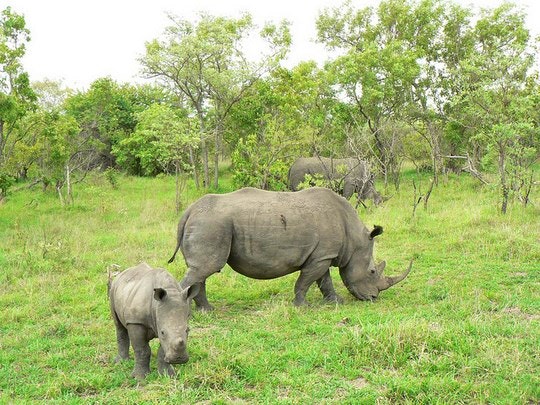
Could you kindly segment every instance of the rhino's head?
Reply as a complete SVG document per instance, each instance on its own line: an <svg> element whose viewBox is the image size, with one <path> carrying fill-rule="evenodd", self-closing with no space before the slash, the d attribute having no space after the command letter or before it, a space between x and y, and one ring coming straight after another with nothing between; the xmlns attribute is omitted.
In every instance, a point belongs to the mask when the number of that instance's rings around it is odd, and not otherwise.
<svg viewBox="0 0 540 405"><path fill-rule="evenodd" d="M154 298L157 302L155 315L156 319L157 334L160 341L161 349L163 350L165 362L172 364L182 364L187 362L189 358L187 353L188 321L190 315L191 303L192 298L198 293L199 285L197 284L180 291L172 289L154 288Z"/></svg>
<svg viewBox="0 0 540 405"><path fill-rule="evenodd" d="M376 265L373 258L373 252L374 238L382 233L383 229L379 226L375 226L373 230L367 235L367 247L364 243L353 253L349 262L344 267L340 267L340 275L346 287L352 295L361 300L373 300L378 297L380 292L387 289L401 281L409 274L412 266L412 259L407 270L398 276L390 277L383 274L386 264L385 260Z"/></svg>

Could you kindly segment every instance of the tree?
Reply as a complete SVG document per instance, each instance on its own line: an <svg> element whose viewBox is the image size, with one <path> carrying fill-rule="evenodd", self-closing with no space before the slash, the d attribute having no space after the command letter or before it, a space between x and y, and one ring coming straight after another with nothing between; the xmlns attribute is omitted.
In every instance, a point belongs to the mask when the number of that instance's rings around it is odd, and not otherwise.
<svg viewBox="0 0 540 405"><path fill-rule="evenodd" d="M167 99L167 95L160 89L154 86L134 86L127 84L120 84L109 78L99 78L91 84L89 90L72 95L66 99L65 107L67 114L75 118L81 129L81 137L94 139L97 150L95 166L107 167L116 165L115 157L111 151L118 142L133 132L137 123L136 113L145 109L154 102Z"/></svg>
<svg viewBox="0 0 540 405"><path fill-rule="evenodd" d="M181 207L181 192L185 185L185 178L184 173L194 171L194 152L198 144L197 139L198 135L197 120L185 115L179 115L177 109L173 110L170 106L154 103L145 110L137 114L138 123L134 132L120 141L113 151L120 165L126 166L126 160L136 160L140 166L144 175L154 175L158 173L174 171L176 178L176 207L178 212Z"/></svg>
<svg viewBox="0 0 540 405"><path fill-rule="evenodd" d="M30 86L28 75L23 69L21 62L26 50L25 45L30 39L30 33L26 26L24 17L12 11L9 6L0 13L0 174L2 178L7 178L9 173L5 173L5 166L11 155L16 144L19 140L16 130L17 123L29 110L33 109L36 97ZM0 196L7 190L2 186Z"/></svg>
<svg viewBox="0 0 540 405"><path fill-rule="evenodd" d="M334 155L343 151L343 138L337 111L339 105L329 84L327 72L318 68L315 62L302 62L291 69L281 68L277 69L267 78L261 80L249 90L241 101L233 107L227 123L229 133L226 138L233 149L232 158L235 182L239 186L253 186L261 188L282 189L287 186L287 172L294 159L300 156L310 156L314 154Z"/></svg>
<svg viewBox="0 0 540 405"><path fill-rule="evenodd" d="M538 108L537 99L534 89L529 83L535 80L531 74L534 63L534 55L530 48L530 38L524 22L525 15L510 4L504 4L492 10L484 10L473 31L475 46L474 51L458 63L461 74L460 86L462 90L454 99L452 118L470 134L470 140L483 146L482 154L485 161L494 161L497 168L501 199L501 213L506 212L513 183L524 181L523 175L538 156L539 139L539 131L535 121Z"/></svg>
<svg viewBox="0 0 540 405"><path fill-rule="evenodd" d="M362 135L364 125L372 137L373 148L386 182L390 173L399 174L399 162L395 158L398 154L392 149L400 144L395 142L395 127L391 121L399 121L402 117L405 109L412 101L411 87L421 73L420 60L423 56L417 44L429 35L429 29L423 26L426 18L415 4L405 0L387 0L380 3L376 10L370 6L360 10L354 10L348 1L342 7L324 11L317 20L318 40L332 50L340 50L341 54L331 64L337 86L341 89L343 95L355 108L352 119Z"/></svg>
<svg viewBox="0 0 540 405"><path fill-rule="evenodd" d="M290 43L290 37L287 24L283 23L278 27L267 24L259 34L269 45L269 49L258 62L249 62L242 50L242 43L254 28L250 15L247 14L238 19L211 16L202 14L197 24L171 16L172 25L166 28L163 40L154 40L146 44L146 55L140 59L145 77L161 79L170 87L186 98L199 118L200 140L203 162L205 187L209 187L209 149L207 141L213 126L214 140L214 163L215 169L214 184L217 188L217 162L221 148L224 121L231 109L242 97L245 91L255 83L261 76L275 68L280 60L284 57Z"/></svg>

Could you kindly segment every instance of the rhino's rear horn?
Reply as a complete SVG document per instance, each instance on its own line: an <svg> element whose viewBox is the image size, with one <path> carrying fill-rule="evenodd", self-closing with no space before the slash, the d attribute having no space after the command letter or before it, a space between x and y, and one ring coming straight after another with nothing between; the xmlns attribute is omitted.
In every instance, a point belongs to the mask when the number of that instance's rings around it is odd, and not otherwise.
<svg viewBox="0 0 540 405"><path fill-rule="evenodd" d="M381 274L381 278L377 286L379 290L380 291L385 290L405 279L411 270L412 269L413 259L411 259L410 263L406 271L400 275L398 276L382 276Z"/></svg>

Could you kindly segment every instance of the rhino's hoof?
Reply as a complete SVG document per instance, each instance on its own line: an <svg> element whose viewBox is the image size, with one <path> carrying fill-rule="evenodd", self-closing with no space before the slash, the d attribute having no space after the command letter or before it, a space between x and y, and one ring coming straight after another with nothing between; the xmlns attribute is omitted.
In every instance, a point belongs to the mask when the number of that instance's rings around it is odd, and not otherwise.
<svg viewBox="0 0 540 405"><path fill-rule="evenodd" d="M177 375L176 374L174 367L170 365L167 365L167 366L160 368L158 371L160 375L169 376L167 377L173 378Z"/></svg>
<svg viewBox="0 0 540 405"><path fill-rule="evenodd" d="M146 376L151 372L148 370L141 370L137 369L132 372L132 377L138 380L145 380Z"/></svg>
<svg viewBox="0 0 540 405"><path fill-rule="evenodd" d="M196 307L199 311L204 312L209 312L214 311L215 308L212 305L208 304L209 305L199 306Z"/></svg>
<svg viewBox="0 0 540 405"><path fill-rule="evenodd" d="M129 360L129 356L125 357L123 357L119 355L115 357L114 362L116 364L118 364L125 361Z"/></svg>
<svg viewBox="0 0 540 405"><path fill-rule="evenodd" d="M331 304L341 304L344 302L343 298L337 295L333 296L327 297L324 297L325 301Z"/></svg>

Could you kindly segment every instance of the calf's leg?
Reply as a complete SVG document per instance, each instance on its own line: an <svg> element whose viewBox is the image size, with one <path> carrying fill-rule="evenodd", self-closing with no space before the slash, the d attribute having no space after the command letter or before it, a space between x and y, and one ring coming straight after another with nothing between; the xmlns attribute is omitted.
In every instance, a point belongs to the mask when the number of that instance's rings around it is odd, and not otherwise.
<svg viewBox="0 0 540 405"><path fill-rule="evenodd" d="M148 332L146 327L136 324L129 324L127 328L135 356L135 363L132 375L135 378L143 380L150 371L149 364L150 366L151 349L147 337Z"/></svg>

